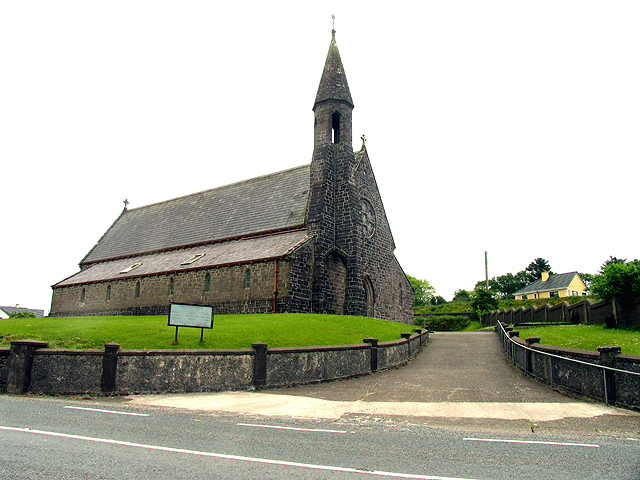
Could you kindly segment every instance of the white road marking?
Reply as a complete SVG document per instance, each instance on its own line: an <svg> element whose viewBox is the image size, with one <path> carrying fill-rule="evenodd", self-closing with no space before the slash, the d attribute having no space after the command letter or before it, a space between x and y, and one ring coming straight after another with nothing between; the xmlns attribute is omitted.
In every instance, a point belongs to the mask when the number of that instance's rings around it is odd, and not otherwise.
<svg viewBox="0 0 640 480"><path fill-rule="evenodd" d="M474 480L466 478L443 477L382 471L371 471L362 469L346 467L341 467L276 460L198 451L166 447L91 437L80 436L47 431L33 430L26 428L18 428L14 427L0 426L0 430L19 432L65 438L86 441L132 447L160 451L193 455L231 460L243 461L274 465L296 467L309 469L363 474L377 476L426 480Z"/></svg>
<svg viewBox="0 0 640 480"><path fill-rule="evenodd" d="M507 440L497 439L485 439L469 438L465 438L462 440L469 441L491 442L506 443L532 444L554 445L559 446L571 446L584 447L599 448L599 445L591 444L582 444L570 443L554 442L532 441Z"/></svg>
<svg viewBox="0 0 640 480"><path fill-rule="evenodd" d="M256 427L263 428L278 429L300 431L314 432L329 433L336 433L345 434L349 432L345 431L334 430L324 429L315 429L301 428L281 426L255 424L237 423L236 426Z"/></svg>
<svg viewBox="0 0 640 480"><path fill-rule="evenodd" d="M79 407L70 406L66 406L63 408L70 409L83 410L97 412L115 414L123 415L138 416L149 416L148 414L144 414L127 412L114 411L99 409Z"/></svg>

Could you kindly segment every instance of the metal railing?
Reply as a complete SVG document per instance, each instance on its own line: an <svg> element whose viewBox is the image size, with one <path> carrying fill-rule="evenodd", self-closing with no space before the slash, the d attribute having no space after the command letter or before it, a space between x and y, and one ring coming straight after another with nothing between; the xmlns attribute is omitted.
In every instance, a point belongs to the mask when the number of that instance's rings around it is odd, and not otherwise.
<svg viewBox="0 0 640 480"><path fill-rule="evenodd" d="M602 372L602 383L604 400L607 405L616 404L616 385L615 374L622 375L629 375L637 378L640 385L640 372L635 372L583 361L534 349L515 341L507 332L502 322L498 322L496 328L508 357L512 359L514 365L522 369L526 375L530 375L546 382L547 378L541 377L533 373L531 355L526 353L529 352L548 358L548 369L549 375L548 382L551 387L567 390L598 400L603 400L589 392L577 390L556 379L554 380L554 359L586 366L589 369L600 369ZM622 406L631 407L636 409L640 408L640 387L635 391L636 397L633 404L621 403ZM522 360L523 365L518 364L516 360L516 356L517 349L522 349Z"/></svg>

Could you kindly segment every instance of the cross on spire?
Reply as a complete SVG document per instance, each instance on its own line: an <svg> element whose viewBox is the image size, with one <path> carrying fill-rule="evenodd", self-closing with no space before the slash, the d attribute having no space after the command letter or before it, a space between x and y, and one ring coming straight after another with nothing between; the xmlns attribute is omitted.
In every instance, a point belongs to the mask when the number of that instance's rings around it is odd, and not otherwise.
<svg viewBox="0 0 640 480"><path fill-rule="evenodd" d="M334 40L335 38L335 32L336 34L335 27L335 15L332 14L331 19L332 17L332 36Z"/></svg>

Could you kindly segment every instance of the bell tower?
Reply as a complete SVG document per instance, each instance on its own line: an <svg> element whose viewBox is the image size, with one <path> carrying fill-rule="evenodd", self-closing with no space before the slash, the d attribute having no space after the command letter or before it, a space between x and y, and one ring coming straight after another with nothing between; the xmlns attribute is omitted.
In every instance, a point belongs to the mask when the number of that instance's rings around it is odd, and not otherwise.
<svg viewBox="0 0 640 480"><path fill-rule="evenodd" d="M314 116L314 146L311 166L310 201L308 212L307 225L315 240L312 297L312 308L315 313L366 315L365 296L362 278L362 267L359 254L361 211L358 191L354 179L356 162L352 144L352 113L354 106L335 37L334 29L313 108Z"/></svg>
<svg viewBox="0 0 640 480"><path fill-rule="evenodd" d="M335 38L335 30L332 30L332 38L313 108L315 116L314 134L315 147L324 144L339 144L352 145L352 111L354 107L348 84Z"/></svg>

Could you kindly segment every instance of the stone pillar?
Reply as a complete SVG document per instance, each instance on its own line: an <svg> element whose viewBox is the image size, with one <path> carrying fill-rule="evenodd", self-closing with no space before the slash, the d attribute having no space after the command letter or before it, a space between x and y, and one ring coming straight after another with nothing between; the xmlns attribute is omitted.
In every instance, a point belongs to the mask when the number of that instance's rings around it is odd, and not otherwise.
<svg viewBox="0 0 640 480"><path fill-rule="evenodd" d="M541 341L540 337L529 337L525 339L526 346L530 348L532 344L538 343Z"/></svg>
<svg viewBox="0 0 640 480"><path fill-rule="evenodd" d="M122 345L115 343L107 343L104 345L105 351L103 358L103 367L100 385L101 385L101 393L105 395L111 395L115 392L116 386L118 351Z"/></svg>
<svg viewBox="0 0 640 480"><path fill-rule="evenodd" d="M604 374L604 387L605 403L609 405L611 404L615 404L616 396L615 380L613 371L605 369ZM621 353L621 348L613 345L602 346L597 348L600 353L600 365L607 367L614 367L615 356Z"/></svg>
<svg viewBox="0 0 640 480"><path fill-rule="evenodd" d="M33 360L36 350L47 347L49 343L26 339L11 342L6 388L6 394L23 394L28 392L31 379Z"/></svg>
<svg viewBox="0 0 640 480"><path fill-rule="evenodd" d="M370 349L370 371L375 373L378 369L378 339L373 337L368 337L362 340L365 343L370 344L371 348Z"/></svg>
<svg viewBox="0 0 640 480"><path fill-rule="evenodd" d="M525 339L526 348L529 348L525 352L525 375L531 373L532 373L532 354L531 350L528 350L532 345L540 342L540 337L529 337Z"/></svg>
<svg viewBox="0 0 640 480"><path fill-rule="evenodd" d="M408 355L407 359L411 358L412 354L411 348L411 344L410 339L412 334L408 332L403 332L402 334L401 332L401 337L407 340L408 351Z"/></svg>
<svg viewBox="0 0 640 480"><path fill-rule="evenodd" d="M256 342L251 345L255 352L254 369L254 385L256 389L266 386L267 368L267 344L262 342Z"/></svg>
<svg viewBox="0 0 640 480"><path fill-rule="evenodd" d="M413 331L419 335L420 343L420 347L424 346L423 345L422 329L418 328L414 329L415 330Z"/></svg>

